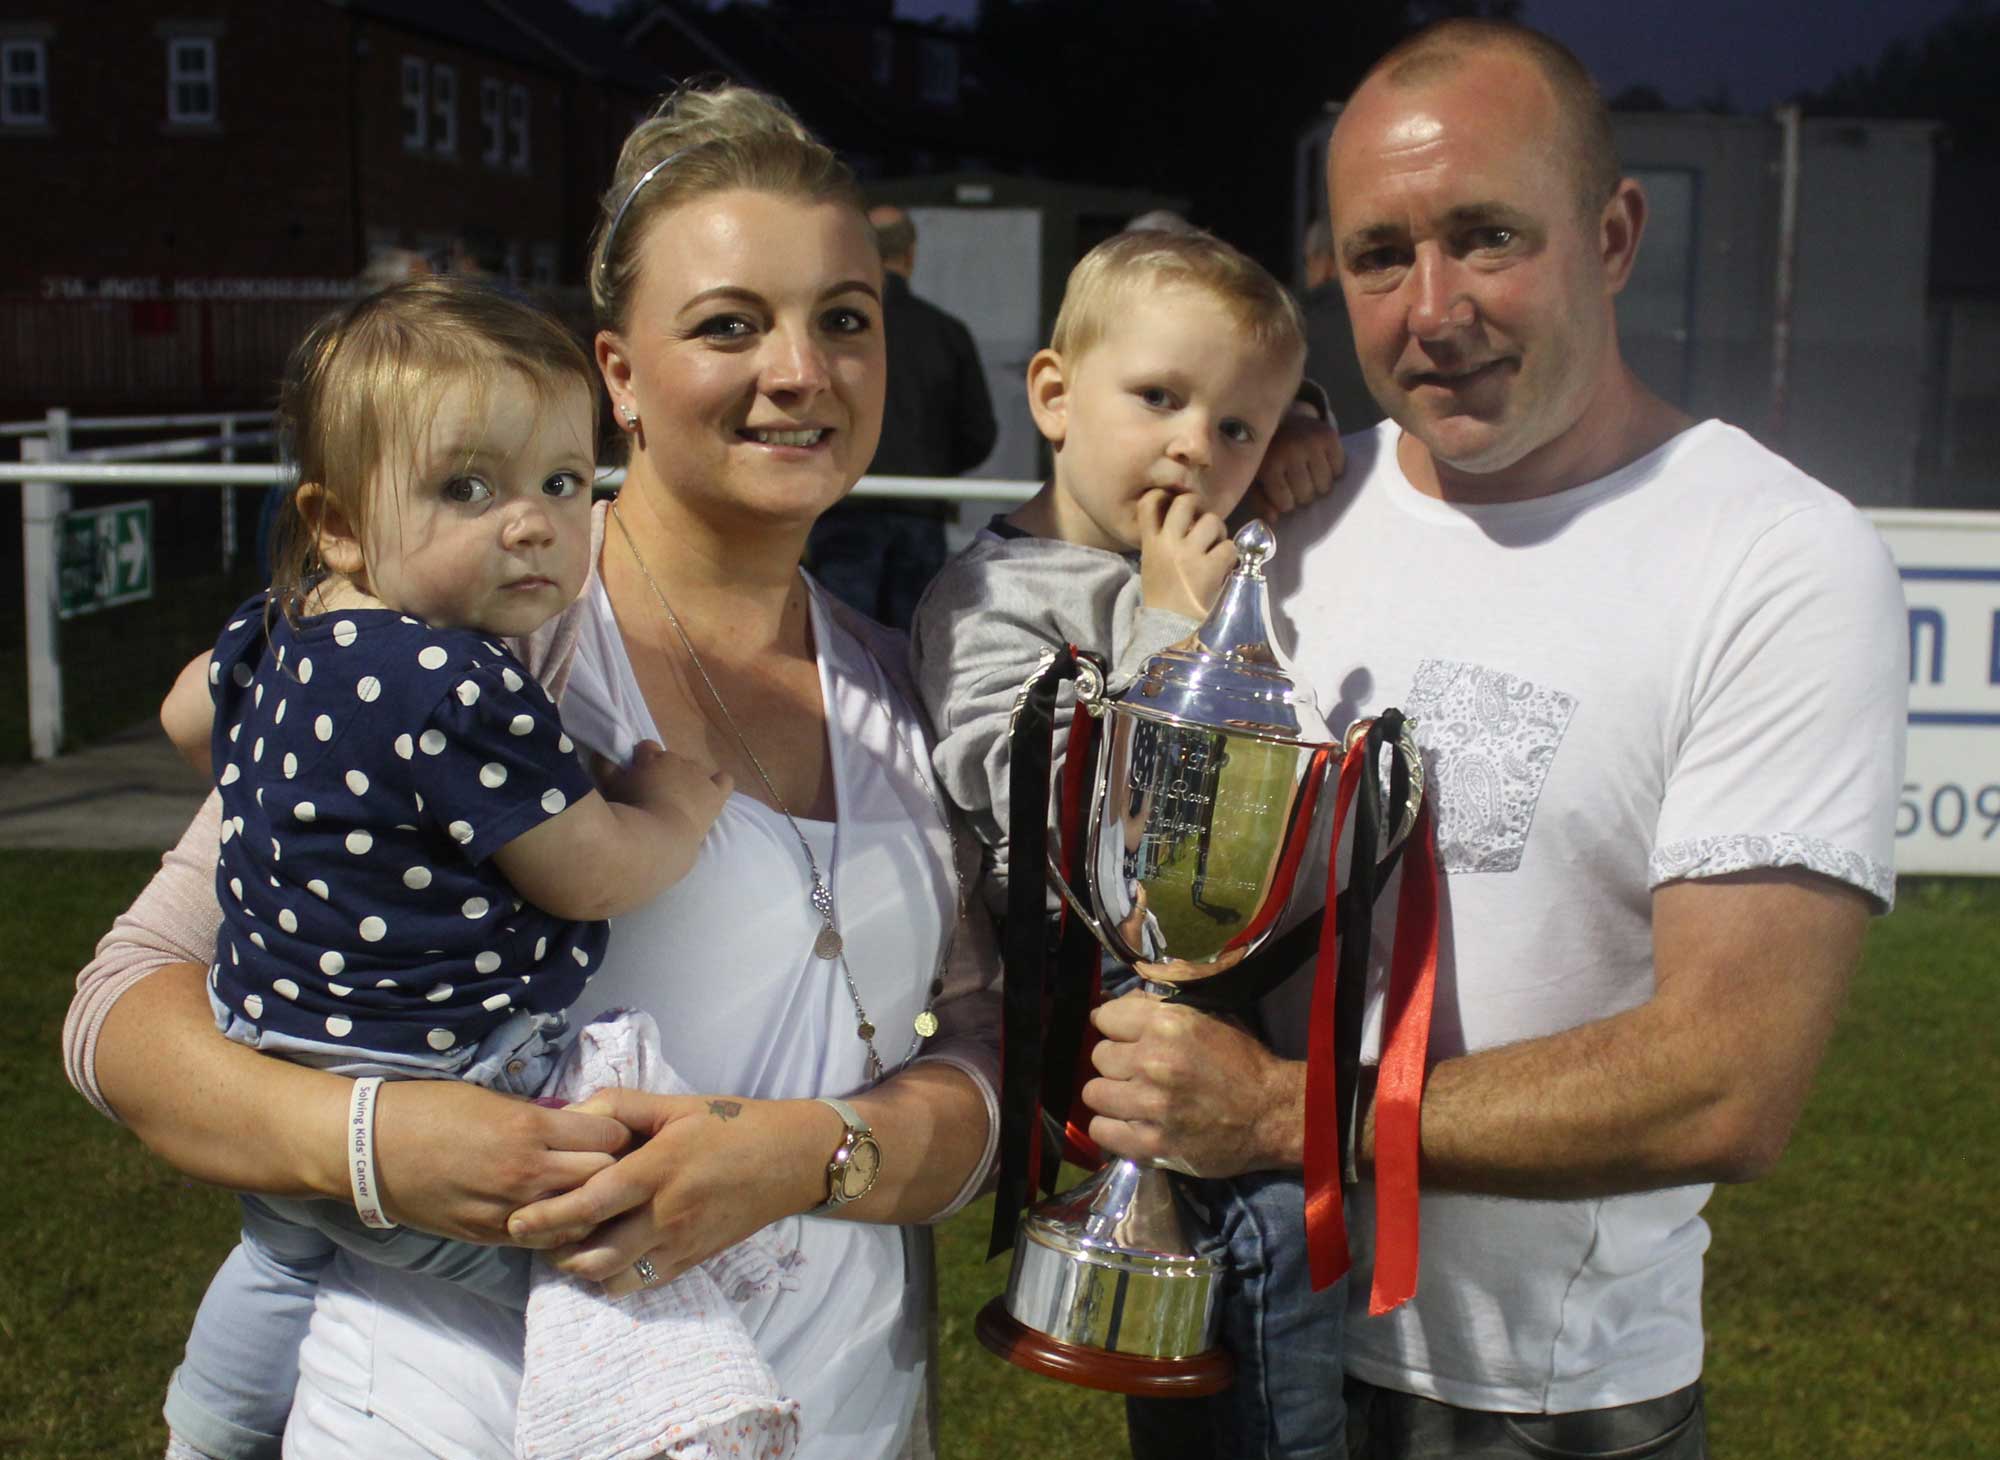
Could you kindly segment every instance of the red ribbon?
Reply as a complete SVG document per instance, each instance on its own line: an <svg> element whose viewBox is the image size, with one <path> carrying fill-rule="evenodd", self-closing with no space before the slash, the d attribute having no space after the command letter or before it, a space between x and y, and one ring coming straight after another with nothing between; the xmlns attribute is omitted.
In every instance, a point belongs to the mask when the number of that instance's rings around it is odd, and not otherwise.
<svg viewBox="0 0 2000 1460"><path fill-rule="evenodd" d="M1376 1250L1369 1314L1380 1317L1409 1299L1416 1290L1419 1261L1420 1112L1434 993L1438 943L1437 871L1428 803L1420 806L1406 849L1384 1018L1384 1032L1375 1103ZM1317 1292L1341 1277L1350 1267L1342 1198L1339 1129L1343 1115L1336 1099L1337 849L1365 763L1365 741L1358 741L1343 760L1337 793L1324 922L1319 946L1308 1041L1304 1168L1307 1244L1312 1287Z"/></svg>

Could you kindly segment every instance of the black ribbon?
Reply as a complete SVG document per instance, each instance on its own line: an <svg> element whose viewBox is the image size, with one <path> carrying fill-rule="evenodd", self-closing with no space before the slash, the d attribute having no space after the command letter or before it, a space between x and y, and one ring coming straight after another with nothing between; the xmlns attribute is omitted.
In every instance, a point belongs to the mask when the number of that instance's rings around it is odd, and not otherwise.
<svg viewBox="0 0 2000 1460"><path fill-rule="evenodd" d="M1000 1101L999 1173L989 1257L1009 1249L1037 1172L1030 1169L1044 1086L1043 1011L1049 980L1046 860L1055 710L1061 684L1077 677L1078 661L1071 649L1063 648L1024 686L1009 732L1009 883L1001 943L1003 966L1003 1062Z"/></svg>

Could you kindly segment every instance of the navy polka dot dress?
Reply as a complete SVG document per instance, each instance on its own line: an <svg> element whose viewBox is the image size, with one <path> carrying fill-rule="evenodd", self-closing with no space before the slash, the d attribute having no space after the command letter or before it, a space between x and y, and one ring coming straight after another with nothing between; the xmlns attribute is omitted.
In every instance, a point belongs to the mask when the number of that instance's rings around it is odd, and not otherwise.
<svg viewBox="0 0 2000 1460"><path fill-rule="evenodd" d="M263 1033L447 1068L516 1011L559 1013L577 998L606 945L607 925L557 919L520 900L490 858L495 851L593 790L548 695L509 652L471 630L437 630L390 610L338 611L290 623L260 595L237 611L217 643L209 677L216 710L212 756L224 805L217 889L224 918L210 983L220 1001Z"/></svg>

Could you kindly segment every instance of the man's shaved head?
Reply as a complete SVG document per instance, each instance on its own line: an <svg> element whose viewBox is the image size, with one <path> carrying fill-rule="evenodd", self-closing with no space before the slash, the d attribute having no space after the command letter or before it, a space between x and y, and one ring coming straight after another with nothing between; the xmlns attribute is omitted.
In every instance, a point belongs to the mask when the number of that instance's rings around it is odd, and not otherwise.
<svg viewBox="0 0 2000 1460"><path fill-rule="evenodd" d="M1546 35L1513 22L1481 18L1455 18L1432 24L1395 46L1371 67L1356 92L1376 81L1400 89L1419 88L1455 72L1474 56L1502 50L1530 63L1548 83L1560 117L1580 206L1593 218L1616 191L1620 176L1609 111L1590 73L1569 49Z"/></svg>

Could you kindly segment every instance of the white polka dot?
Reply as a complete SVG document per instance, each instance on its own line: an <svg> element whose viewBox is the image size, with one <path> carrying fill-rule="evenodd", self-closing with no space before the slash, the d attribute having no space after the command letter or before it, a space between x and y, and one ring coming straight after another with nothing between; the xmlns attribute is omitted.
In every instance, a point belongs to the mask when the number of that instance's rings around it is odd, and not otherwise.
<svg viewBox="0 0 2000 1460"><path fill-rule="evenodd" d="M247 687L251 681L252 671L248 665L240 662L232 666L231 675L234 682L238 687Z"/></svg>
<svg viewBox="0 0 2000 1460"><path fill-rule="evenodd" d="M427 755L435 756L442 752L446 744L446 739L442 732L435 729L427 729L418 740L419 747Z"/></svg>
<svg viewBox="0 0 2000 1460"><path fill-rule="evenodd" d="M489 762L482 766L479 775L480 783L488 789L496 789L503 785L507 778L507 771L504 765L496 762Z"/></svg>
<svg viewBox="0 0 2000 1460"><path fill-rule="evenodd" d="M405 624L414 626L418 625L418 620L407 615L399 615L400 621Z"/></svg>
<svg viewBox="0 0 2000 1460"><path fill-rule="evenodd" d="M220 675L221 667L220 663L212 660L209 672L209 681L211 685L218 684Z"/></svg>
<svg viewBox="0 0 2000 1460"><path fill-rule="evenodd" d="M277 706L274 716L274 724L281 724L285 716L288 705L288 700L280 700Z"/></svg>
<svg viewBox="0 0 2000 1460"><path fill-rule="evenodd" d="M573 958L579 966L587 967L589 962L588 956L582 948L572 947L570 951Z"/></svg>
<svg viewBox="0 0 2000 1460"><path fill-rule="evenodd" d="M344 998L351 994L352 990L351 986L329 981L327 988L335 996Z"/></svg>
<svg viewBox="0 0 2000 1460"><path fill-rule="evenodd" d="M257 947L261 950L267 950L267 946L260 932L254 931L249 936L249 940Z"/></svg>
<svg viewBox="0 0 2000 1460"><path fill-rule="evenodd" d="M298 762L295 754L287 752L282 763L282 771L285 778L290 779L295 778L298 767Z"/></svg>
<svg viewBox="0 0 2000 1460"><path fill-rule="evenodd" d="M545 812L550 815L555 815L566 809L567 803L564 793L559 789L552 788L544 793L540 803Z"/></svg>
<svg viewBox="0 0 2000 1460"><path fill-rule="evenodd" d="M240 769L236 763L232 762L224 768L219 778L219 784L223 786L234 784L240 777Z"/></svg>
<svg viewBox="0 0 2000 1460"><path fill-rule="evenodd" d="M240 815L231 818L237 834L241 835L244 832L245 824L244 818Z"/></svg>
<svg viewBox="0 0 2000 1460"><path fill-rule="evenodd" d="M328 899L330 889L325 881L318 879L312 879L307 884L307 890L323 900Z"/></svg>
<svg viewBox="0 0 2000 1460"><path fill-rule="evenodd" d="M370 784L367 775L358 769L351 769L345 773L344 781L349 790L356 796L366 795Z"/></svg>
<svg viewBox="0 0 2000 1460"><path fill-rule="evenodd" d="M426 1036L427 1042L434 1050L442 1052L451 1048L454 1042L454 1037L450 1031L443 1029L431 1029Z"/></svg>
<svg viewBox="0 0 2000 1460"><path fill-rule="evenodd" d="M559 735L558 746L560 752L567 754L574 751L574 743L566 733Z"/></svg>
<svg viewBox="0 0 2000 1460"><path fill-rule="evenodd" d="M301 656L296 669L297 676L301 684L308 683L312 676L313 669L312 662L309 657Z"/></svg>
<svg viewBox="0 0 2000 1460"><path fill-rule="evenodd" d="M370 916L362 920L358 928L359 934L366 942L378 942L386 935L387 926L384 920L378 916Z"/></svg>
<svg viewBox="0 0 2000 1460"><path fill-rule="evenodd" d="M506 993L499 993L491 996L482 1001L482 1007L489 1011L496 1011L508 1007L511 1003L511 995Z"/></svg>
<svg viewBox="0 0 2000 1460"><path fill-rule="evenodd" d="M280 646L277 652L276 661L278 666L282 668L285 662L287 651L286 647Z"/></svg>
<svg viewBox="0 0 2000 1460"><path fill-rule="evenodd" d="M261 707L262 700L264 695L265 686L259 682L253 691L253 707Z"/></svg>
<svg viewBox="0 0 2000 1460"><path fill-rule="evenodd" d="M370 675L361 678L356 685L356 695L363 703L371 703L379 698L381 691L381 683L378 677Z"/></svg>
<svg viewBox="0 0 2000 1460"><path fill-rule="evenodd" d="M480 689L477 683L468 679L458 685L455 692L457 697L463 705L470 707L477 701L480 695Z"/></svg>
<svg viewBox="0 0 2000 1460"><path fill-rule="evenodd" d="M251 994L246 996L243 1002L244 1013L253 1020L260 1019L263 1012L263 1002L261 997L255 994Z"/></svg>
<svg viewBox="0 0 2000 1460"><path fill-rule="evenodd" d="M320 714L314 721L314 733L316 738L323 742L331 740L334 731L334 726L331 717L326 714Z"/></svg>
<svg viewBox="0 0 2000 1460"><path fill-rule="evenodd" d="M426 1000L435 1003L442 1002L450 998L454 991L453 987L450 983L440 982L431 987L424 996Z"/></svg>
<svg viewBox="0 0 2000 1460"><path fill-rule="evenodd" d="M414 832L418 829L414 824L404 823L397 823L394 829L401 832Z"/></svg>
<svg viewBox="0 0 2000 1460"><path fill-rule="evenodd" d="M364 830L355 830L348 834L344 843L350 854L359 855L367 854L373 844L372 834Z"/></svg>
<svg viewBox="0 0 2000 1460"><path fill-rule="evenodd" d="M229 949L232 966L240 966L240 953L232 943Z"/></svg>
<svg viewBox="0 0 2000 1460"><path fill-rule="evenodd" d="M271 839L272 851L272 857L274 862L282 860L282 849L277 839L275 837ZM272 878L273 885L277 885L275 878Z"/></svg>
<svg viewBox="0 0 2000 1460"><path fill-rule="evenodd" d="M538 938L534 952L534 957L537 962L541 961L546 954L548 939L544 936Z"/></svg>
<svg viewBox="0 0 2000 1460"><path fill-rule="evenodd" d="M273 985L274 992L289 1000L296 1000L299 995L299 986L293 981L287 978L278 978Z"/></svg>
<svg viewBox="0 0 2000 1460"><path fill-rule="evenodd" d="M424 809L424 801L420 792L413 792L416 809L420 814Z"/></svg>
<svg viewBox="0 0 2000 1460"><path fill-rule="evenodd" d="M233 894L240 902L243 894L242 889L242 883L240 879L232 877L228 884Z"/></svg>
<svg viewBox="0 0 2000 1460"><path fill-rule="evenodd" d="M296 933L298 926L298 921L295 913L288 908L280 910L278 917L279 926L287 933Z"/></svg>
<svg viewBox="0 0 2000 1460"><path fill-rule="evenodd" d="M343 619L336 622L332 631L332 636L337 645L344 648L350 646L355 642L358 632L356 625L350 620Z"/></svg>
<svg viewBox="0 0 2000 1460"><path fill-rule="evenodd" d="M319 966L322 972L330 977L336 976L345 970L345 961L343 955L336 951L330 950L323 953L319 961Z"/></svg>
<svg viewBox="0 0 2000 1460"><path fill-rule="evenodd" d="M474 828L467 822L460 820L451 822L447 829L452 838L461 844L469 844L474 836Z"/></svg>
<svg viewBox="0 0 2000 1460"><path fill-rule="evenodd" d="M293 815L298 821L308 823L314 821L316 817L316 804L308 800L297 802L294 808Z"/></svg>
<svg viewBox="0 0 2000 1460"><path fill-rule="evenodd" d="M489 950L480 952L475 959L475 969L481 974L490 974L497 971L501 964L500 956L495 952Z"/></svg>
<svg viewBox="0 0 2000 1460"><path fill-rule="evenodd" d="M524 736L532 732L534 721L529 715L522 713L513 717L509 724L509 732L515 736Z"/></svg>
<svg viewBox="0 0 2000 1460"><path fill-rule="evenodd" d="M263 737L259 736L255 741L253 747L252 756L253 762L261 762L261 758L264 750L265 743Z"/></svg>
<svg viewBox="0 0 2000 1460"><path fill-rule="evenodd" d="M264 787L258 786L255 790L255 799L257 806L261 809L264 803Z"/></svg>
<svg viewBox="0 0 2000 1460"><path fill-rule="evenodd" d="M412 737L406 733L398 735L393 743L393 747L397 755L406 761L412 759L413 753L413 744Z"/></svg>
<svg viewBox="0 0 2000 1460"><path fill-rule="evenodd" d="M406 887L412 890L423 890L431 884L433 873L426 867L418 865L407 868L402 879Z"/></svg>
<svg viewBox="0 0 2000 1460"><path fill-rule="evenodd" d="M510 668L503 667L501 672L503 683L509 692L517 692L521 689L524 682L519 674Z"/></svg>
<svg viewBox="0 0 2000 1460"><path fill-rule="evenodd" d="M397 987L396 980L389 978L385 978L378 981L375 987L378 989L389 989Z"/></svg>
<svg viewBox="0 0 2000 1460"><path fill-rule="evenodd" d="M235 744L239 742L242 726L240 722L231 726L228 737L231 744Z"/></svg>
<svg viewBox="0 0 2000 1460"><path fill-rule="evenodd" d="M268 878L270 885L274 888L281 888L281 884L277 878L275 876Z"/></svg>
<svg viewBox="0 0 2000 1460"><path fill-rule="evenodd" d="M220 835L220 844L226 846L234 836L235 830L233 820L226 820L221 824Z"/></svg>
<svg viewBox="0 0 2000 1460"><path fill-rule="evenodd" d="M335 1015L327 1017L325 1024L326 1031L331 1036L337 1038L344 1038L352 1029L352 1021L344 1016Z"/></svg>
<svg viewBox="0 0 2000 1460"><path fill-rule="evenodd" d="M461 911L466 918L475 920L485 916L489 910L490 905L487 899L475 896L466 900L462 905Z"/></svg>
<svg viewBox="0 0 2000 1460"><path fill-rule="evenodd" d="M432 645L421 650L417 657L418 664L429 671L441 668L448 660L448 653L441 647Z"/></svg>

